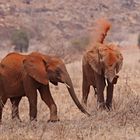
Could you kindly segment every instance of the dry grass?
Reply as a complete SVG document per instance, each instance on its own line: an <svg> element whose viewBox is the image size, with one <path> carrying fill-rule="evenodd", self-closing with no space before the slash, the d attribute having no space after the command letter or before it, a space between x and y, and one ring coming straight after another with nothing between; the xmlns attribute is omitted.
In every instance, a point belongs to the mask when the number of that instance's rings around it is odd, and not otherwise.
<svg viewBox="0 0 140 140"><path fill-rule="evenodd" d="M109 112L103 111L101 112L96 110L96 99L94 93L92 89L88 100L88 108L92 115L90 118L82 114L76 107L70 97L64 85L60 84L58 88L51 85L52 94L55 100L58 107L58 114L61 121L57 123L47 123L47 119L49 118L49 111L45 104L41 100L39 96L38 101L38 122L29 123L28 108L28 103L26 98L23 99L20 105L20 114L22 121L22 123L11 120L10 115L11 112L10 109L11 106L8 101L4 109L3 118L3 123L0 127L0 140L42 140L40 139L47 140L140 140L140 78L140 64L137 60L140 58L138 50L128 51L124 50L124 63L122 71L120 73L120 77L118 83L115 87L113 105L113 111ZM81 89L82 79L81 66L81 62L75 62L66 66L71 76L72 80L74 84L75 90L81 100Z"/></svg>

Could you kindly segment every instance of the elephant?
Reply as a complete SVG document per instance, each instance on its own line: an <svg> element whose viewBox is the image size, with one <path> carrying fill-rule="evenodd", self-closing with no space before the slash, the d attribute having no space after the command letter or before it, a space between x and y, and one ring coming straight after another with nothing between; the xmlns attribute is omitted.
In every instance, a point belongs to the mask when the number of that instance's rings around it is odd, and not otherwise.
<svg viewBox="0 0 140 140"><path fill-rule="evenodd" d="M97 104L99 109L104 110L102 109L106 109L110 110L112 107L112 100L113 96L114 84L116 84L119 77L117 74L121 69L122 67L123 61L123 57L120 51L116 45L112 44L107 44L97 43L93 45L93 47L86 51L84 55L83 54L82 65L82 71L83 75L82 86L82 102L84 106L87 106L87 101L90 89L90 87L91 85L94 89L95 93L97 96ZM107 94L106 101L104 101L104 93L105 86L107 90Z"/></svg>
<svg viewBox="0 0 140 140"><path fill-rule="evenodd" d="M14 52L9 54L1 60L0 67L0 99L1 103L0 112L0 122L2 119L2 112L4 105L9 97L12 104L12 119L18 119L20 120L18 107L21 99L24 96L28 97L30 114L29 112L30 119L31 121L36 120L37 120L37 90L38 90L41 96L41 98L46 104L49 108L50 112L50 118L48 121L54 122L59 121L59 119L57 115L57 107L53 99L50 91L49 82L57 86L58 82L63 83L65 84L73 100L79 109L84 113L88 115L90 115L86 109L82 106L77 97L75 93L71 79L68 73L65 65L63 61L59 58L54 56L50 56L37 52L33 52L29 54L22 54Z"/></svg>

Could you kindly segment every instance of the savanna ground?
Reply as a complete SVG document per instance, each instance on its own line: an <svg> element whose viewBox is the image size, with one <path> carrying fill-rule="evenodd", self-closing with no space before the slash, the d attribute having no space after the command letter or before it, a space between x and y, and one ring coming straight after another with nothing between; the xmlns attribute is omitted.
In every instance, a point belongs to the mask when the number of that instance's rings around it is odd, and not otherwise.
<svg viewBox="0 0 140 140"><path fill-rule="evenodd" d="M138 49L132 49L130 50L122 50L124 57L124 64L122 69L120 72L120 77L118 83L115 87L113 103L113 111L108 112L106 111L102 111L97 110L96 105L96 98L92 89L91 88L90 95L88 101L88 109L92 116L88 117L86 116L77 109L67 91L66 87L62 83L57 87L51 85L52 94L56 103L58 107L58 114L61 121L56 123L46 123L49 118L49 111L47 107L38 94L38 121L36 122L30 123L29 118L29 111L28 102L26 97L23 98L20 104L20 116L23 122L12 121L10 116L11 112L11 103L7 102L4 108L3 118L3 122L0 128L0 140L140 140L140 78L140 64L138 61L140 58L140 53ZM67 65L68 70L72 79L76 93L81 101L81 93L82 77L81 62L77 61Z"/></svg>

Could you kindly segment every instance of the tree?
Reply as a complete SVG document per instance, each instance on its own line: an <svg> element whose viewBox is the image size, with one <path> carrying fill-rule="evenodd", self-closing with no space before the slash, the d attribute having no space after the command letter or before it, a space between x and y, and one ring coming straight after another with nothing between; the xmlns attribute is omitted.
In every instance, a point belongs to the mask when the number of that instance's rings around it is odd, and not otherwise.
<svg viewBox="0 0 140 140"><path fill-rule="evenodd" d="M90 36L83 36L72 40L71 42L71 46L75 48L76 50L81 51L85 50L88 45L89 45L89 40L90 42L89 37Z"/></svg>
<svg viewBox="0 0 140 140"><path fill-rule="evenodd" d="M140 50L140 33L138 36L138 41L137 39L138 43L137 41L138 44L137 44Z"/></svg>
<svg viewBox="0 0 140 140"><path fill-rule="evenodd" d="M18 29L20 30L16 30L12 35L12 38L11 38L13 46L14 44L15 46L14 50L20 52L27 52L28 51L29 43L29 39L27 34L24 30Z"/></svg>

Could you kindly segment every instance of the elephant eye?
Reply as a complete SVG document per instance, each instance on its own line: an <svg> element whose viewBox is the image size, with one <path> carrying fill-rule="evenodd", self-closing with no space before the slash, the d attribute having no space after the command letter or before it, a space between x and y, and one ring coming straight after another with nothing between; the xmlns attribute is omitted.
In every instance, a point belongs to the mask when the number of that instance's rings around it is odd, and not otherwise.
<svg viewBox="0 0 140 140"><path fill-rule="evenodd" d="M112 64L109 64L109 67L112 67Z"/></svg>
<svg viewBox="0 0 140 140"><path fill-rule="evenodd" d="M60 76L60 70L58 68L56 71L57 76Z"/></svg>
<svg viewBox="0 0 140 140"><path fill-rule="evenodd" d="M59 72L60 71L56 70L56 74L59 74Z"/></svg>

